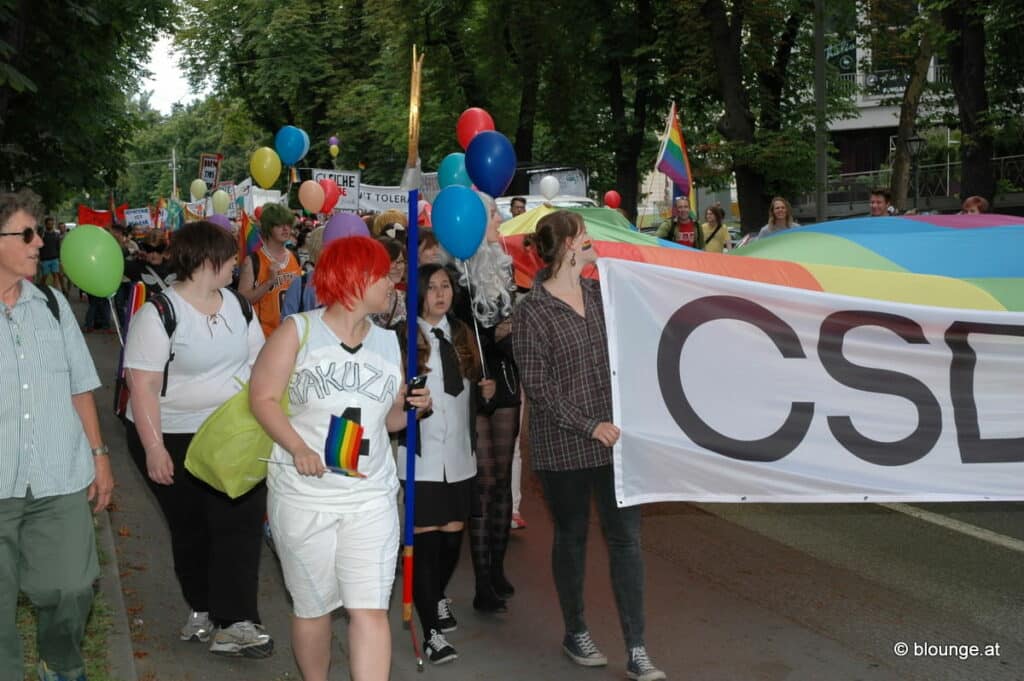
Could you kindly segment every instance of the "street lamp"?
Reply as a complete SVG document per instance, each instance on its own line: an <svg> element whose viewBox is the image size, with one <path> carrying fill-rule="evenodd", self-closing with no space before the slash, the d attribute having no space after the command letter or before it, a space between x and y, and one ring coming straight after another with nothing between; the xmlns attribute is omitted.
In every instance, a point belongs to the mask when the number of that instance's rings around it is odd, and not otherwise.
<svg viewBox="0 0 1024 681"><path fill-rule="evenodd" d="M909 154L911 158L915 189L914 208L915 212L917 211L920 197L919 186L919 163L918 159L920 154L923 150L927 143L926 139L920 136L915 132L912 136L907 139L905 143Z"/></svg>

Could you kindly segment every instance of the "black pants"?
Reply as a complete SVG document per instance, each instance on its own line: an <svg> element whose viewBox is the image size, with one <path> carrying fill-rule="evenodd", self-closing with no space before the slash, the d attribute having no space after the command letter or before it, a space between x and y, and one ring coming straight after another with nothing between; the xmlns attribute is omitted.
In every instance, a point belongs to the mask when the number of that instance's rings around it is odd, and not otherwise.
<svg viewBox="0 0 1024 681"><path fill-rule="evenodd" d="M595 500L601 527L607 543L612 588L627 649L644 645L644 569L640 538L641 514L639 506L617 507L612 468L611 464L594 468L565 471L537 471L554 523L552 569L567 634L586 631L583 598L587 540L591 499Z"/></svg>
<svg viewBox="0 0 1024 681"><path fill-rule="evenodd" d="M258 572L262 542L262 526L266 510L266 485L262 483L245 495L233 500L194 477L184 468L184 459L193 434L165 434L163 439L174 465L174 482L170 485L155 484L147 474L146 455L134 423L127 422L127 442L130 453L157 500L170 529L174 567L184 598L192 610L209 612L215 624L222 626L245 620L260 623L257 606Z"/></svg>

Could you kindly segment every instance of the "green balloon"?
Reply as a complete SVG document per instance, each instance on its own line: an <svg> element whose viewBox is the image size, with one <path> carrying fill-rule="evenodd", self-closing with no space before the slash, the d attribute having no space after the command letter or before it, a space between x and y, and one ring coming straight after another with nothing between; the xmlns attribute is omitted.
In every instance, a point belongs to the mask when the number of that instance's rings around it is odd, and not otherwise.
<svg viewBox="0 0 1024 681"><path fill-rule="evenodd" d="M95 296L106 298L112 295L120 285L124 269L124 259L120 246L114 236L105 229L91 225L81 225L67 233L61 244L60 261L66 274L73 283L85 292Z"/></svg>

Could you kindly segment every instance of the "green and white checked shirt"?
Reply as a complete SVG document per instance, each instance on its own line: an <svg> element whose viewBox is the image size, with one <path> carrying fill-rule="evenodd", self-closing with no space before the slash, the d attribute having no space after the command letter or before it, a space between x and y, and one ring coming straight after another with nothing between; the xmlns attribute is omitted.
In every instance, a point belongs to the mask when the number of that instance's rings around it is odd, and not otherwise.
<svg viewBox="0 0 1024 681"><path fill-rule="evenodd" d="M94 466L89 445L80 420L71 402L71 396L95 390L100 384L93 361L69 304L60 292L55 291L60 313L59 324L48 307L45 294L32 285L22 281L20 297L12 309L0 304L0 498L23 498L30 487L34 498L68 494L84 489L94 479Z"/></svg>

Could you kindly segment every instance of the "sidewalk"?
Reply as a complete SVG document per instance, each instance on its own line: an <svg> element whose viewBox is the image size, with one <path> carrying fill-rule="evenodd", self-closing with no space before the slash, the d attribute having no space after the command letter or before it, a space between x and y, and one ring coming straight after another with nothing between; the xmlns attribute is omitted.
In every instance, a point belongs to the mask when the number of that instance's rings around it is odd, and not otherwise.
<svg viewBox="0 0 1024 681"><path fill-rule="evenodd" d="M115 677L127 681L292 681L300 678L293 660L289 636L289 604L277 560L267 551L262 552L260 606L264 624L275 640L275 654L266 660L231 659L211 655L203 644L179 642L178 630L188 614L172 570L168 531L155 502L126 452L123 427L112 414L111 380L120 350L114 335L88 335L87 340L105 387L96 394L105 438L110 447L117 483L109 524L116 549L105 569L104 592L115 611L121 605L117 586L123 594L123 615L116 614L110 652ZM390 613L393 639L392 680L443 678L447 681L492 680L605 681L624 678L625 652L609 582L606 551L595 516L592 521L586 580L587 619L594 637L610 660L607 668L578 668L560 652L563 627L550 572L551 525L532 474L524 473L523 512L529 529L512 531L506 570L517 591L505 615L483 616L472 611L473 577L467 547L449 590L459 627L447 637L458 650L459 660L437 668L425 662L425 674L419 676L409 637L401 622L401 580L396 581ZM670 679L837 679L837 669L857 673L843 678L884 679L906 678L830 638L727 590L725 586L685 568L683 559L645 549L648 651ZM701 550L700 537L716 521L701 514L661 514L651 511L645 519L644 534L692 554ZM335 641L331 680L348 679L345 624L339 615L334 624Z"/></svg>

